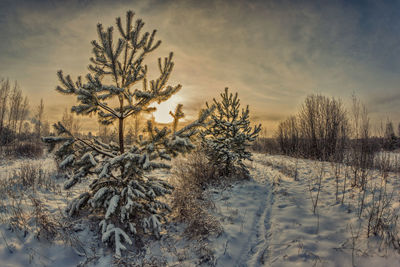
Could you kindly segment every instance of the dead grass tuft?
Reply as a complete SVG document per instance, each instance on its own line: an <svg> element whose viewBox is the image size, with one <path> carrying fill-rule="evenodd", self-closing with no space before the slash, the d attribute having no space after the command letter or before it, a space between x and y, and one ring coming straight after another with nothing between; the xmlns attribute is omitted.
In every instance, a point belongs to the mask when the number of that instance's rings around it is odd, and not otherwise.
<svg viewBox="0 0 400 267"><path fill-rule="evenodd" d="M187 225L185 232L189 238L200 240L205 238L210 235L221 234L222 228L218 220L209 213L208 209L213 208L214 204L207 194L206 188L217 181L216 176L216 171L201 151L196 151L183 160L178 161L175 165L173 182L175 189L172 198L172 204L175 218L179 221L185 222Z"/></svg>
<svg viewBox="0 0 400 267"><path fill-rule="evenodd" d="M26 162L21 164L20 168L14 171L12 176L6 179L0 180L0 195L5 193L9 194L13 194L17 191L23 191L30 190L34 191L38 189L44 189L49 191L58 192L60 191L60 187L55 181L53 175L49 172L44 170L38 163L36 164L30 162Z"/></svg>
<svg viewBox="0 0 400 267"><path fill-rule="evenodd" d="M16 146L14 152L17 157L37 158L43 156L44 150L43 146L44 145L35 143L29 142L31 143L21 143Z"/></svg>

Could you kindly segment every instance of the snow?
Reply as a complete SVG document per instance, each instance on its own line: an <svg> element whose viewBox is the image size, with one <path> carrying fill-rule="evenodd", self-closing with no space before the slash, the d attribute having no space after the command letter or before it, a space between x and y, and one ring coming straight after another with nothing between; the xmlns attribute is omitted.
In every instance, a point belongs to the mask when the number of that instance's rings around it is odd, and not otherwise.
<svg viewBox="0 0 400 267"><path fill-rule="evenodd" d="M357 266L400 266L400 255L392 249L379 249L377 242L373 238L367 239L365 233L365 220L359 220L357 213L357 197L348 192L344 206L336 201L334 176L330 164L326 162L322 163L308 160L296 160L290 157L256 154L252 163L251 174L254 179L237 183L226 190L214 192L213 197L216 207L214 214L220 221L224 230L222 235L209 241L215 256L215 266L352 266L352 261ZM324 172L319 202L316 215L312 213L313 208L308 187L308 181L315 175L322 164ZM284 169L293 169L297 164L298 181L295 181L293 176L286 176ZM396 174L392 174L392 182L389 186L397 192L400 188ZM397 193L393 202L394 209L399 205L399 196ZM355 243L353 259L352 235L359 235ZM376 171L371 174L374 179L378 179L380 174ZM399 212L398 208L393 210Z"/></svg>
<svg viewBox="0 0 400 267"><path fill-rule="evenodd" d="M253 179L237 182L225 189L209 189L216 207L211 213L220 221L224 232L219 236L210 237L206 245L212 252L205 265L218 266L352 266L353 262L355 266L400 266L400 255L390 248L380 248L376 238L367 239L365 233L365 218L360 220L357 211L357 192L347 191L344 204L336 201L335 190L335 180L330 163L298 159L288 157L256 154L250 170ZM167 230L171 233L157 242L151 243L146 257L155 256L162 259L164 265L173 266L177 265L196 266L203 262L205 257L198 253L199 244L194 241L183 245L179 225L172 229ZM322 188L316 214L313 214L313 207L309 191L309 182L319 171L322 164L323 172ZM397 192L400 188L397 174L392 173L388 186ZM394 212L398 212L399 198L398 193L393 201ZM297 165L297 179L292 175L288 175L288 170L294 171ZM375 180L379 179L379 173L372 170L371 175ZM176 251L171 253L168 245L172 242ZM353 246L353 236L355 241Z"/></svg>
<svg viewBox="0 0 400 267"><path fill-rule="evenodd" d="M76 221L64 224L65 228L59 231L68 231L71 227L71 231L68 235L69 241L63 239L58 237L51 241L44 236L38 235L35 221L31 218L21 231L13 228L6 222L9 215L6 210L13 206L12 200L6 198L2 195L0 199L0 266L60 266L58 267L76 266L85 259L79 255L83 253L90 257L94 256L89 247L95 247L99 250L98 242L95 235L90 229L90 225L85 223L81 224ZM28 197L33 197L39 200L42 204L48 218L57 224L62 216L59 212L67 206L67 200L71 197L75 197L80 194L78 190L68 193L65 191L57 190L54 192L40 188L33 190L19 191L14 187L16 198L20 193L20 208L27 215L34 211ZM14 177L14 172L18 170L23 164L32 164L41 166L44 171L49 173L55 181L60 184L63 182L54 176L56 168L54 161L51 157L35 160L23 159L8 162L0 166L0 181ZM110 257L108 257L108 262L102 266L110 266ZM101 261L106 262L106 257Z"/></svg>
<svg viewBox="0 0 400 267"><path fill-rule="evenodd" d="M105 217L105 219L109 219L112 214L113 214L119 205L119 201L120 197L119 195L115 195L111 198Z"/></svg>
<svg viewBox="0 0 400 267"><path fill-rule="evenodd" d="M68 156L59 164L60 169L61 168L62 169L69 165L69 164L73 163L74 159L75 159L75 155L74 154L72 154Z"/></svg>
<svg viewBox="0 0 400 267"><path fill-rule="evenodd" d="M352 250L351 241L352 235L359 231L360 236L356 242L354 261L357 266L374 266L378 263L382 266L400 266L400 256L389 248L388 252L379 251L372 240L368 241L364 234L365 221L357 219L357 197L352 198L351 193L346 198L345 204L342 205L336 201L334 176L329 163L323 163L306 160L298 160L298 181L294 181L293 177L288 177L277 169L266 165L265 162L271 162L277 166L295 166L295 160L289 157L257 155L254 164L259 175L254 175L261 183L265 178L272 179L279 180L273 188L272 206L268 232L269 237L268 244L269 255L266 259L267 266L352 266ZM324 172L317 215L312 214L312 202L309 195L308 182L315 174L316 169L322 164ZM396 175L392 174L393 182L392 186L397 192L400 188L396 180ZM393 203L399 203L399 195L397 194ZM375 171L372 175L376 180L379 174Z"/></svg>
<svg viewBox="0 0 400 267"><path fill-rule="evenodd" d="M218 194L214 194L217 212L215 214L220 221L225 232L220 237L213 241L217 266L255 266L268 252L268 235L270 224L272 204L272 194L266 181L260 182L253 180L251 181L238 183L228 190Z"/></svg>
<svg viewBox="0 0 400 267"><path fill-rule="evenodd" d="M117 227L114 226L114 224L109 224L107 227L106 231L102 234L102 242L106 242L111 238L111 234L114 233L115 247L115 253L116 257L120 258L122 255L122 250L126 250L126 247L121 243L123 242L127 243L131 245L132 245L132 242L128 235L121 229ZM122 241L121 239L122 236Z"/></svg>
<svg viewBox="0 0 400 267"><path fill-rule="evenodd" d="M11 160L1 159L0 162L0 180L4 179L11 176L14 172L19 170L21 167L21 165L28 164L38 164L45 170L51 172L56 170L56 166L54 163L54 159L51 157L44 157L46 158L32 159L24 159L26 158L21 159Z"/></svg>
<svg viewBox="0 0 400 267"><path fill-rule="evenodd" d="M50 241L36 236L35 232L11 231L7 224L0 220L0 266L75 266L82 262L89 266L112 266L114 261L113 254L114 249L125 259L139 265L152 262L164 266L196 266L200 265L231 266L352 266L353 262L357 266L400 266L400 256L398 252L381 245L377 237L366 238L366 221L364 217L358 218L358 191L348 186L344 204L336 200L335 178L330 163L299 159L284 156L256 154L250 166L251 179L236 182L225 188L212 188L208 189L215 206L210 212L221 224L223 231L219 236L211 236L205 241L188 240L184 234L185 225L171 221L158 239L149 236L144 238L140 243L121 232L119 228L103 221L101 227L108 234L103 237L105 242L112 237L125 243L118 242L117 247L108 248L102 243L101 234L98 230L99 221L92 221L87 218L76 218L69 221L67 229L72 242L67 242L60 238ZM25 192L26 196L34 194L43 204L51 216L57 217L71 199L79 197L87 186L87 181L69 191L61 190L56 192L40 189ZM21 165L28 162L39 164L50 173L54 173L56 168L52 157L35 160L17 160L10 162L0 162L0 181L12 177ZM309 190L309 183L322 167L323 172L322 185L315 216ZM388 191L396 192L392 201L392 212L399 214L400 202L400 183L399 174L390 173L388 177ZM158 218L149 217L147 222L150 231L159 227ZM158 178L168 180L169 170L158 170L153 174ZM0 198L0 218L5 218L3 213L5 205L10 205L5 198ZM109 204L110 214L115 206L119 195L114 195ZM380 177L379 171L371 171L370 176L377 181ZM126 193L135 195L142 192L134 189ZM64 180L54 177L56 183L61 185ZM106 188L97 192L100 199ZM297 181L291 172L297 169ZM23 207L28 206L28 201L22 201ZM131 225L131 231L136 232L135 225ZM395 154L390 156L394 159L398 159Z"/></svg>

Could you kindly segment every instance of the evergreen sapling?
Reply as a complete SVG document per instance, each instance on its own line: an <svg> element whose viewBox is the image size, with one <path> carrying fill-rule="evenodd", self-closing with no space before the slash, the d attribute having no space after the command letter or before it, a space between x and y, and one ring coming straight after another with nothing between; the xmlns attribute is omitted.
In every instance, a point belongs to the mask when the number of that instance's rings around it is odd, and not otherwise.
<svg viewBox="0 0 400 267"><path fill-rule="evenodd" d="M120 37L114 42L113 27L104 30L101 24L97 25L99 41L92 41L93 55L90 59L89 72L86 76L86 84L79 76L74 83L69 75L65 76L62 71L57 72L61 85L56 88L59 93L77 96L77 105L73 106L71 111L81 115L97 115L100 122L105 125L118 123L118 144L112 143L107 144L94 137L86 138L74 135L59 122L54 126L59 136L42 138L55 152L60 168L66 171L68 178L64 185L64 189L69 189L84 179L91 179L91 183L87 191L70 202L66 210L71 217L84 208L103 217L99 224L103 242L115 245L115 256L120 257L127 244L132 244L131 235L151 233L158 237L166 214L170 209L168 205L160 200L160 197L171 193L172 186L162 179L157 179L148 175L154 169L171 167L164 161L195 148L191 140L197 135L199 126L203 126L212 109L203 110L197 120L178 130L177 128L178 120L183 117L182 106L178 107L173 115L174 119L173 130L166 127L159 129L151 121L147 121L146 134L129 146L124 146L124 123L126 118L144 113L156 110L149 105L165 101L181 89L181 85L173 86L166 85L173 69L172 52L164 60L158 59L159 78L147 81L148 69L144 62L145 57L159 46L162 41L155 41L156 31L141 33L144 24L140 18L132 26L133 12L128 10L126 17L126 24L124 28L121 19L117 18L116 23ZM114 107L110 104L118 103Z"/></svg>
<svg viewBox="0 0 400 267"><path fill-rule="evenodd" d="M221 94L222 101L217 101L214 97L213 102L216 110L212 113L209 126L202 132L202 145L210 162L216 166L220 170L220 174L225 176L240 173L248 177L249 173L242 160L251 160L251 154L248 150L250 143L255 141L261 129L261 125L251 127L249 117L249 106L240 111L240 100L237 93L233 94L228 92L228 88L225 88L225 92ZM207 108L211 108L207 102Z"/></svg>

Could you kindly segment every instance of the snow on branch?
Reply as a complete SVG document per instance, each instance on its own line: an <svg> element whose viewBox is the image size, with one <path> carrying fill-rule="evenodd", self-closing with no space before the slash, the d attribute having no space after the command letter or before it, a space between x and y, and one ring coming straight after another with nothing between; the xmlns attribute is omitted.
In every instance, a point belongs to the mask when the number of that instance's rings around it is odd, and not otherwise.
<svg viewBox="0 0 400 267"><path fill-rule="evenodd" d="M126 146L124 133L126 117L155 110L151 105L155 102L160 103L168 99L182 88L180 84L172 86L168 84L174 65L172 52L166 57L158 60L159 76L149 82L147 78L148 69L145 63L146 56L162 44L156 37L156 30L144 32L144 22L139 19L133 24L134 12L127 11L125 27L120 17L116 19L116 32L113 27L104 28L101 23L97 25L98 38L92 42L92 57L90 57L89 73L73 81L70 75L64 75L61 70L57 73L60 83L56 88L59 93L76 96L77 103L70 109L75 113L83 115L96 115L100 123L105 125L118 124L118 144L112 143L105 144L96 138L75 135L69 131L60 123L54 125L58 137L44 137L43 140L53 149L59 165L67 178L63 188L68 189L85 180L90 180L90 184L83 194L70 202L66 210L70 216L76 216L83 209L92 214L97 214L103 218L100 224L103 242L115 245L115 255L120 256L126 245L132 243L127 233L133 234L147 232L159 237L162 226L166 220L165 216L171 208L159 199L172 192L173 187L163 180L147 177L154 170L171 168L166 162L180 154L188 152L195 147L193 140L199 132L199 128L207 125L207 120L215 106L202 111L198 119L178 130L178 122L184 115L181 104L174 112L174 126L158 128L150 120L141 139L132 146Z"/></svg>
<svg viewBox="0 0 400 267"><path fill-rule="evenodd" d="M221 94L221 101L213 99L215 110L211 115L211 121L209 127L202 132L202 144L210 161L214 164L219 167L221 174L225 175L229 175L239 170L248 175L248 171L242 160L251 160L251 153L245 149L254 141L261 129L261 125L251 127L249 117L249 107L240 111L240 100L237 93L233 94L228 92L228 88L225 88L225 92ZM206 107L209 107L208 102Z"/></svg>

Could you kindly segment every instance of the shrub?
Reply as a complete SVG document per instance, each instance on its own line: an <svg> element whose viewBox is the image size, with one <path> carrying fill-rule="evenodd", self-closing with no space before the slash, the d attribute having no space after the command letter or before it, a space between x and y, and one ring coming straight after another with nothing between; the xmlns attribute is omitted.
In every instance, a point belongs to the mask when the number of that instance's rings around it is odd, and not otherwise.
<svg viewBox="0 0 400 267"><path fill-rule="evenodd" d="M173 170L174 176L173 184L175 189L172 195L172 205L176 220L188 223L185 232L190 238L201 239L206 237L211 234L219 234L221 231L221 227L218 221L206 210L214 206L212 201L206 195L206 190L207 186L220 180L216 179L217 172L213 165L209 163L203 151L195 151L189 155L186 159L177 161Z"/></svg>
<svg viewBox="0 0 400 267"><path fill-rule="evenodd" d="M11 144L15 139L15 133L11 130L8 128L0 128L0 145L3 146Z"/></svg>
<svg viewBox="0 0 400 267"><path fill-rule="evenodd" d="M276 139L274 138L258 137L254 142L251 147L251 149L255 152L273 154L278 154L281 152L280 147Z"/></svg>
<svg viewBox="0 0 400 267"><path fill-rule="evenodd" d="M43 146L39 144L31 143L21 143L23 144L18 144L15 149L15 155L20 157L35 158L41 157L43 154Z"/></svg>

